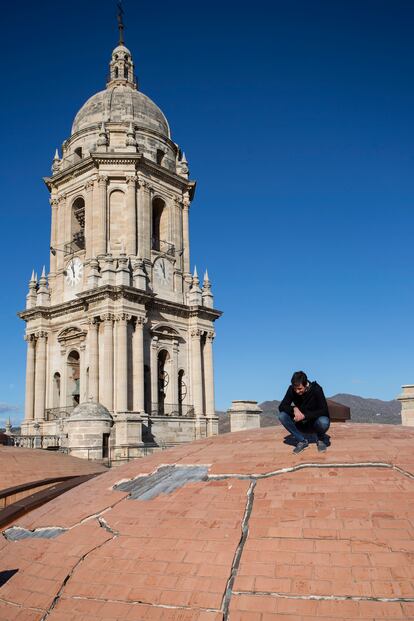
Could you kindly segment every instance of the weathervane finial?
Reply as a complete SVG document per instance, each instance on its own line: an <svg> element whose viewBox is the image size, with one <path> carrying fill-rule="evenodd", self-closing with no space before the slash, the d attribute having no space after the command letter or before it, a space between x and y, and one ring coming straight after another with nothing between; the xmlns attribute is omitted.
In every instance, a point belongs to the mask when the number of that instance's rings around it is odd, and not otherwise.
<svg viewBox="0 0 414 621"><path fill-rule="evenodd" d="M117 6L118 10L117 17L118 22L119 38L119 45L124 45L124 32L123 15L122 0L117 0Z"/></svg>

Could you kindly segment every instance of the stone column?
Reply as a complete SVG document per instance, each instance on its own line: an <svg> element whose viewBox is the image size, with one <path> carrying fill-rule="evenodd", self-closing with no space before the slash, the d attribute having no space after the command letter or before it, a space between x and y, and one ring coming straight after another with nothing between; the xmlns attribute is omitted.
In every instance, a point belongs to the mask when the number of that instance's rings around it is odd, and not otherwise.
<svg viewBox="0 0 414 621"><path fill-rule="evenodd" d="M127 334L129 315L122 313L116 317L117 325L117 389L117 410L121 412L127 411L128 407L128 375L127 352Z"/></svg>
<svg viewBox="0 0 414 621"><path fill-rule="evenodd" d="M183 224L182 226L183 230L183 260L184 264L183 269L184 273L190 273L190 260L189 237L189 209L190 201L188 192L185 192L183 199L183 212L182 210Z"/></svg>
<svg viewBox="0 0 414 621"><path fill-rule="evenodd" d="M94 180L88 180L85 185L86 194L85 209L85 249L86 253L85 255L86 259L90 259L93 255L93 233L94 229L93 222L93 198Z"/></svg>
<svg viewBox="0 0 414 621"><path fill-rule="evenodd" d="M67 404L66 399L67 401L67 379L68 373L67 354L65 346L61 343L60 355L63 362L61 369L62 370L61 375L61 384L60 397L59 408L66 408Z"/></svg>
<svg viewBox="0 0 414 621"><path fill-rule="evenodd" d="M144 401L145 392L144 391L144 340L143 329L146 318L138 316L136 319L135 330L133 338L133 410L136 412L143 412L145 408Z"/></svg>
<svg viewBox="0 0 414 621"><path fill-rule="evenodd" d="M34 416L35 376L35 349L36 343L34 335L31 334L24 337L27 342L27 350L26 373L26 384L25 415L25 421L29 421L33 420Z"/></svg>
<svg viewBox="0 0 414 621"><path fill-rule="evenodd" d="M93 402L98 402L99 398L99 354L98 331L99 325L96 318L94 317L89 319L88 323L89 325L88 337L89 361L89 393L87 396L87 400L92 399Z"/></svg>
<svg viewBox="0 0 414 621"><path fill-rule="evenodd" d="M179 346L178 341L173 341L172 347L171 368L171 374L170 385L171 383L170 393L171 403L176 407L178 413L178 356Z"/></svg>
<svg viewBox="0 0 414 621"><path fill-rule="evenodd" d="M127 218L127 228L126 251L127 256L135 256L137 252L136 249L137 229L136 206L136 176L127 177L127 196L126 200Z"/></svg>
<svg viewBox="0 0 414 621"><path fill-rule="evenodd" d="M46 356L47 332L43 331L39 331L36 335L37 336L35 370L35 389L34 412L34 416L36 420L44 420L45 408L46 384Z"/></svg>
<svg viewBox="0 0 414 621"><path fill-rule="evenodd" d="M100 318L104 323L103 339L104 343L104 351L103 353L105 362L104 369L104 375L100 384L100 391L99 395L100 401L109 411L113 411L113 377L114 373L113 354L113 314L107 313Z"/></svg>
<svg viewBox="0 0 414 621"><path fill-rule="evenodd" d="M150 362L151 370L151 411L158 413L158 337L154 336L152 340L151 345L151 358ZM151 412L147 413L150 414Z"/></svg>
<svg viewBox="0 0 414 621"><path fill-rule="evenodd" d="M202 375L201 350L201 330L197 328L193 328L191 331L191 350L192 372L192 390L193 404L196 416L200 418L203 414L203 398Z"/></svg>
<svg viewBox="0 0 414 621"><path fill-rule="evenodd" d="M51 239L50 246L55 249L58 245L57 236L58 212L58 207L59 201L55 198L50 198L51 212ZM59 252L58 251L54 254L50 251L50 271L53 275L56 271L57 267L58 256Z"/></svg>
<svg viewBox="0 0 414 621"><path fill-rule="evenodd" d="M212 416L216 416L215 412L214 391L214 381L213 358L213 341L215 336L214 332L209 332L208 331L204 348L204 382L205 394L206 416L210 417Z"/></svg>
<svg viewBox="0 0 414 621"><path fill-rule="evenodd" d="M97 241L96 252L98 256L106 254L107 248L107 185L108 177L101 174L98 178L98 186L99 190L98 195L98 223L94 226L97 237Z"/></svg>
<svg viewBox="0 0 414 621"><path fill-rule="evenodd" d="M59 217L57 223L56 244L60 251L56 256L56 267L57 271L63 269L65 257L64 252L64 246L66 242L71 241L66 236L70 236L70 229L71 223L66 210L66 194L63 193L58 196L58 211Z"/></svg>
<svg viewBox="0 0 414 621"><path fill-rule="evenodd" d="M151 194L150 187L147 181L140 177L139 182L139 198L138 221L138 256L143 259L150 261L151 259L152 231L152 217Z"/></svg>
<svg viewBox="0 0 414 621"><path fill-rule="evenodd" d="M88 396L86 393L87 388L86 373L86 344L84 338L80 344L79 349L80 349L79 372L79 403L83 403L87 400Z"/></svg>

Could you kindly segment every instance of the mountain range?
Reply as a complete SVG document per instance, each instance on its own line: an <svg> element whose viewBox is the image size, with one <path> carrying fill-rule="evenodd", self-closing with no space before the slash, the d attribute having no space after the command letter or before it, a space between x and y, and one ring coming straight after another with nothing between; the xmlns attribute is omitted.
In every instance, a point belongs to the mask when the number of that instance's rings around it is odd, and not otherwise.
<svg viewBox="0 0 414 621"><path fill-rule="evenodd" d="M347 406L351 409L351 422L394 424L401 424L401 404L398 400L384 401L377 399L365 398L355 395L343 393L339 393L329 397L332 400ZM277 418L278 408L280 401L274 400L264 402L259 405L263 412L260 419L260 427L273 426L279 424ZM230 431L230 422L227 412L217 412L219 419L219 433L225 433Z"/></svg>

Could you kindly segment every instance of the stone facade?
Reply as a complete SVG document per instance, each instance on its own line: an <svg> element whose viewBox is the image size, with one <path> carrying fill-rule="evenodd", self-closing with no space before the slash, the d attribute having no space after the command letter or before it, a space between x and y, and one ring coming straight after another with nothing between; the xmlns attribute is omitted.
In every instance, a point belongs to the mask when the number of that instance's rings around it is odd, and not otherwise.
<svg viewBox="0 0 414 621"><path fill-rule="evenodd" d="M90 402L103 404L113 418L112 444L119 446L184 442L218 433L214 402L213 355L214 323L221 313L214 309L210 281L206 271L202 287L196 271L190 271L189 211L196 184L189 179L188 163L182 151L171 139L168 122L159 108L138 90L130 51L121 43L113 50L107 89L92 96L75 116L71 135L63 144L61 158L57 150L52 164L52 175L44 179L50 192L51 217L50 272L31 276L25 311L19 314L26 323L27 356L25 417L22 427L22 434L67 437L67 418L78 404Z"/></svg>

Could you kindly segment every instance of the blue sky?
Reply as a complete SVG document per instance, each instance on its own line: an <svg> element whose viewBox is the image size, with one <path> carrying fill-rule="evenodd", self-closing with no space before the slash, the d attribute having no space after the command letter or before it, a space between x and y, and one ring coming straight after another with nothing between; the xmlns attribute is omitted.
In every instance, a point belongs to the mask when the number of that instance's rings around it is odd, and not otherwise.
<svg viewBox="0 0 414 621"><path fill-rule="evenodd" d="M395 398L402 384L414 382L412 317L414 270L413 254L414 74L414 4L407 0L307 0L178 2L147 3L124 0L126 45L132 50L141 89L161 107L170 122L174 139L185 150L198 191L191 212L192 263L201 272L208 266L217 307L225 312L216 325L215 362L217 408L225 410L233 399L268 400L281 397L293 371L301 368L323 385L327 394L346 392L384 399ZM3 6L2 139L0 178L2 197L2 303L3 349L0 378L0 424L8 414L17 421L24 402L25 348L23 323L15 314L24 307L30 271L48 263L50 208L42 177L49 174L53 152L68 136L75 113L89 96L104 87L110 53L117 40L115 3L108 0L70 1L33 3L25 0Z"/></svg>

